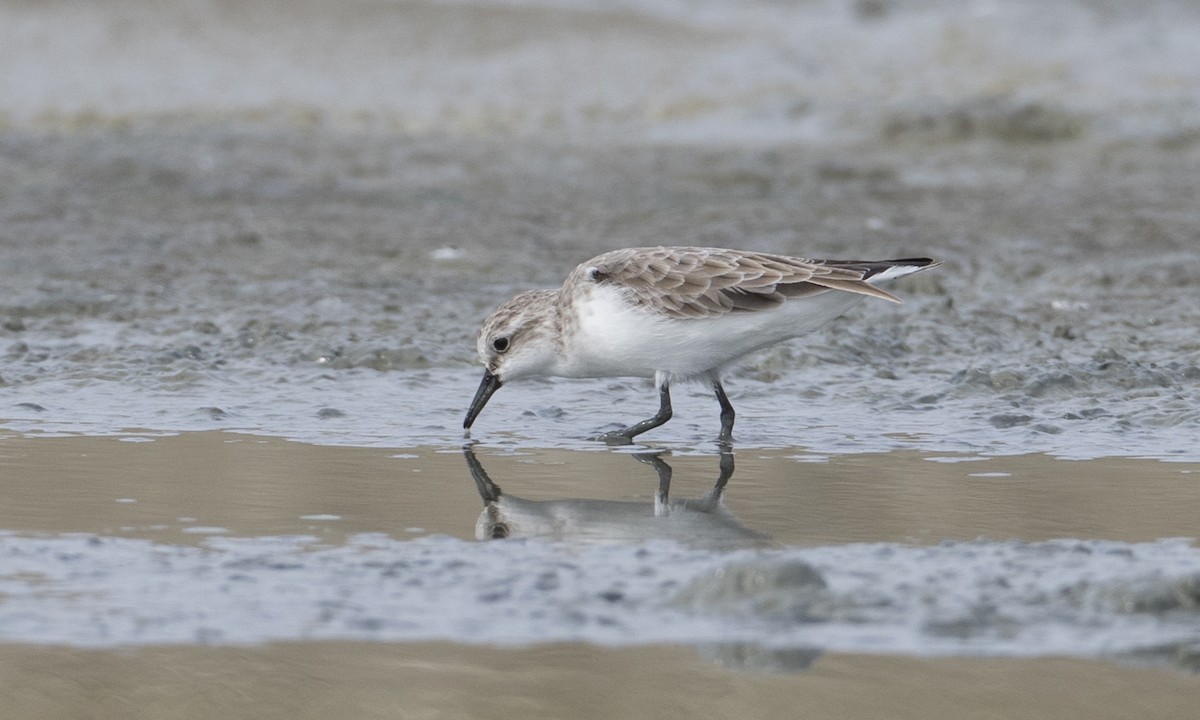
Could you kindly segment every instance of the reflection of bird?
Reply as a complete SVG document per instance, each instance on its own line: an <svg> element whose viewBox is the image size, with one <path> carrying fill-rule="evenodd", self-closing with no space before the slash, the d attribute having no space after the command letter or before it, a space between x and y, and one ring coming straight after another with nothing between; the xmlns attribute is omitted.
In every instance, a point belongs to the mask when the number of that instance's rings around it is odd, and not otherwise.
<svg viewBox="0 0 1200 720"><path fill-rule="evenodd" d="M718 248L660 247L615 250L576 266L559 289L523 292L501 306L483 323L476 346L486 371L463 423L468 430L492 394L506 381L535 376L590 377L654 377L661 404L656 416L601 437L611 444L629 444L633 437L667 422L672 416L669 386L674 381L702 380L711 386L721 407L720 442L730 442L735 412L720 383L720 370L745 354L812 332L868 296L899 302L874 284L941 264L928 258L874 261L807 260L792 257Z"/></svg>
<svg viewBox="0 0 1200 720"><path fill-rule="evenodd" d="M722 502L723 491L734 471L733 454L721 453L719 476L712 489L700 498L672 500L668 498L673 469L656 454L637 454L635 458L654 467L660 477L654 503L576 499L532 501L506 494L492 481L468 443L464 448L464 455L485 507L476 524L476 535L479 540L515 537L580 541L589 543L622 542L640 542L652 539L668 539L690 546L711 549L731 549L767 545L770 537L742 526Z"/></svg>

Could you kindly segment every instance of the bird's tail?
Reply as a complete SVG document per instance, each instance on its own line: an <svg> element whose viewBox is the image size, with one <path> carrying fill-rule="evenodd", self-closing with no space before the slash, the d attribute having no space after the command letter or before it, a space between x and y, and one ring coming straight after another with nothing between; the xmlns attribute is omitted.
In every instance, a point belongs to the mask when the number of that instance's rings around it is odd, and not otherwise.
<svg viewBox="0 0 1200 720"><path fill-rule="evenodd" d="M867 295L894 302L900 302L899 298L875 286L876 283L893 279L938 266L942 261L929 258L909 258L901 259L874 261L842 260L821 260L822 265L862 273L859 279L840 279L814 278L807 281L813 284L844 291Z"/></svg>

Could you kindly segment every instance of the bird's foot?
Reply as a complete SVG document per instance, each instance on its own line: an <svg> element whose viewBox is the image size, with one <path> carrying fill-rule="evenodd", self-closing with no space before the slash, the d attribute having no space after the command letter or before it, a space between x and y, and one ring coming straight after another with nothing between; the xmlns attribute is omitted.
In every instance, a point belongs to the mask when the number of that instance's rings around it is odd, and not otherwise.
<svg viewBox="0 0 1200 720"><path fill-rule="evenodd" d="M603 442L609 446L627 446L633 444L633 436L626 431L619 430L599 434L590 438L589 440Z"/></svg>

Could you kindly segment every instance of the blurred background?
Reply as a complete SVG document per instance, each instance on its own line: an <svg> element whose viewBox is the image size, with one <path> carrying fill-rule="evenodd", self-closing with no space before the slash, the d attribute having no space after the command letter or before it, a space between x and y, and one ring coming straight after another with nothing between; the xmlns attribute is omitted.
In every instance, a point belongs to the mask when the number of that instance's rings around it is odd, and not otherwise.
<svg viewBox="0 0 1200 720"><path fill-rule="evenodd" d="M1060 2L899 0L611 0L599 3L570 0L431 0L273 1L172 0L150 3L122 0L100 3L17 0L3 2L3 112L9 126L47 129L214 122L384 130L412 136L561 135L577 140L651 139L675 143L704 140L737 144L891 138L912 134L942 139L1070 140L1088 136L1185 142L1196 123L1196 4L1178 0L1129 3L1083 0Z"/></svg>

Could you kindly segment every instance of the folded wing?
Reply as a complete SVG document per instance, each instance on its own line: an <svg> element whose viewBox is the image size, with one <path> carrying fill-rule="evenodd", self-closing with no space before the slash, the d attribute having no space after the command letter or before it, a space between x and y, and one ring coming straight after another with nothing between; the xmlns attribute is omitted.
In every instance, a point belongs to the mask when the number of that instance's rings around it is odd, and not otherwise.
<svg viewBox="0 0 1200 720"><path fill-rule="evenodd" d="M678 247L616 249L577 267L567 280L566 287L582 283L610 283L626 289L631 300L652 310L680 319L712 317L729 313L765 311L776 308L788 300L812 296L832 291L843 291L898 302L896 297L868 282L872 277L905 274L896 270L911 268L911 272L937 263L926 258L878 261L810 260L771 254L714 248Z"/></svg>

